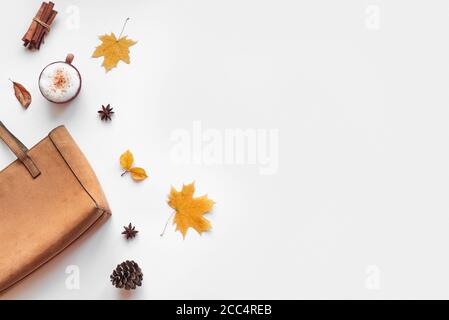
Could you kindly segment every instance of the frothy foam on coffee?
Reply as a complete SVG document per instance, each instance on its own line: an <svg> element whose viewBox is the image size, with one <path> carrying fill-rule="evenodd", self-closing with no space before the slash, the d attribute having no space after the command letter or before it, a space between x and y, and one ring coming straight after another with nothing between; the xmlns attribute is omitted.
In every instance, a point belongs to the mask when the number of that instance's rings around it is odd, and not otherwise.
<svg viewBox="0 0 449 320"><path fill-rule="evenodd" d="M45 68L42 73L39 82L39 86L42 93L46 98L54 102L64 102L73 98L77 93L81 84L80 76L75 68L66 63L59 62L50 65Z"/></svg>

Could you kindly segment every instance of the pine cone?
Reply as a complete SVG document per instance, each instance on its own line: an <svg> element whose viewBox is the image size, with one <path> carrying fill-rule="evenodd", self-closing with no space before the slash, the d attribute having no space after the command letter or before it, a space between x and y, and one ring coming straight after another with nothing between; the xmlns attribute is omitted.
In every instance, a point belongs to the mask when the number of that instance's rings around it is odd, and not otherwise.
<svg viewBox="0 0 449 320"><path fill-rule="evenodd" d="M143 278L143 274L140 268L136 262L127 260L116 266L118 267L113 271L110 277L112 284L117 288L123 288L127 290L136 289L136 286L141 286Z"/></svg>

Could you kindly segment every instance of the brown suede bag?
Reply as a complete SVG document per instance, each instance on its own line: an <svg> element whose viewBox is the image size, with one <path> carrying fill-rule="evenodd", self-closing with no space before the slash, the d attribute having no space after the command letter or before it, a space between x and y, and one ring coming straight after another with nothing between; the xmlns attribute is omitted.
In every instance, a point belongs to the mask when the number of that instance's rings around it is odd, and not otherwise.
<svg viewBox="0 0 449 320"><path fill-rule="evenodd" d="M0 172L0 292L6 289L32 272L56 255L84 233L92 225L102 217L111 215L107 201L95 174L79 148L64 126L57 127L42 140L29 150L0 123L0 137L17 157L19 158Z"/></svg>

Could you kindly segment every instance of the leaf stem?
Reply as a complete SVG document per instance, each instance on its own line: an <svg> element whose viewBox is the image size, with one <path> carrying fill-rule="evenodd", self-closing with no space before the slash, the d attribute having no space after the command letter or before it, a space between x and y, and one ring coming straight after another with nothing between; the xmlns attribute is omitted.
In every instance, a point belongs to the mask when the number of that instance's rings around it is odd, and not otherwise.
<svg viewBox="0 0 449 320"><path fill-rule="evenodd" d="M121 175L122 176L124 176L128 171L129 170L125 170Z"/></svg>
<svg viewBox="0 0 449 320"><path fill-rule="evenodd" d="M123 25L122 29L118 38L117 37L117 41L120 39L123 33L127 23L130 19L129 17L127 18L126 19Z"/></svg>
<svg viewBox="0 0 449 320"><path fill-rule="evenodd" d="M175 212L172 212L172 213L167 220L162 233L160 234L161 238L165 233L167 226L169 222L173 216Z"/></svg>

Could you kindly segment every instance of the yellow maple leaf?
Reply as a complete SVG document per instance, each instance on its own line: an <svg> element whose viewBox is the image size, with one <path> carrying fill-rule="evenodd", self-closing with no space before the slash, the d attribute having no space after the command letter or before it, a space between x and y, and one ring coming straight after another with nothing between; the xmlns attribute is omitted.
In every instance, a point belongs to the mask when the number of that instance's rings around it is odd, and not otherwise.
<svg viewBox="0 0 449 320"><path fill-rule="evenodd" d="M146 179L148 177L146 173L145 169L138 167L132 167L134 160L133 154L128 150L127 151L123 153L120 157L120 163L121 167L125 170L122 174L122 176L129 172L134 180L139 181Z"/></svg>
<svg viewBox="0 0 449 320"><path fill-rule="evenodd" d="M121 32L118 39L113 32L109 35L106 34L98 37L102 41L101 45L97 46L92 56L92 57L97 58L103 56L104 58L102 66L105 68L106 72L110 71L112 68L116 67L120 60L128 64L130 63L129 48L138 42L127 38L127 36L121 36L129 18L127 18L124 24Z"/></svg>
<svg viewBox="0 0 449 320"><path fill-rule="evenodd" d="M215 202L206 195L200 196L202 197L192 198L195 191L194 183L186 185L183 185L182 190L179 192L172 187L168 199L168 205L175 210L175 216L173 222L176 226L176 230L179 230L185 239L188 228L193 228L200 234L211 229L211 225L209 221L202 216L211 211Z"/></svg>
<svg viewBox="0 0 449 320"><path fill-rule="evenodd" d="M109 34L111 35L103 35L98 37L102 42L102 44L96 47L92 57L97 58L103 56L104 58L102 66L104 67L107 72L116 66L120 60L128 64L130 64L129 47L137 43L137 42L127 38L127 35L117 39L114 33Z"/></svg>

